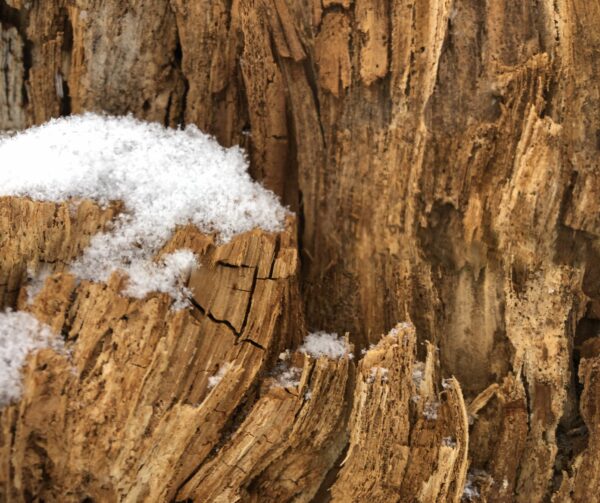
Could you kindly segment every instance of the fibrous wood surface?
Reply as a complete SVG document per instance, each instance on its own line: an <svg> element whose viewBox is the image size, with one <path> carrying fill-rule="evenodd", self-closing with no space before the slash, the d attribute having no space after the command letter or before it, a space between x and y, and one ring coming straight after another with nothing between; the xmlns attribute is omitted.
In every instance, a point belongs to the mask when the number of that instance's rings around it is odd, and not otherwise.
<svg viewBox="0 0 600 503"><path fill-rule="evenodd" d="M500 1L456 0L233 0L39 1L1 0L0 5L0 128L16 130L58 115L92 110L132 114L169 125L194 123L226 145L241 144L250 150L252 174L278 193L298 214L298 262L294 235L275 248L288 269L283 300L277 301L287 328L277 336L261 325L261 338L272 340L273 353L259 364L246 401L234 407L230 444L221 463L213 453L172 484L189 497L251 500L337 497L358 500L366 496L413 501L451 500L465 479L463 451L468 448L468 485L486 501L594 501L599 491L596 398L597 339L600 327L600 183L599 148L600 6L583 0ZM438 459L425 467L407 454L409 475L383 444L382 429L400 451L413 448L404 435L416 407L402 393L411 386L402 370L409 362L387 365L397 411L388 425L375 415L390 405L379 401L392 391L363 389L373 367L361 353L401 321L415 323L417 359L427 358L426 340L440 349L435 380L456 378L444 392L443 426L432 427L432 439L451 437L459 448L427 447L423 459ZM26 269L50 262L57 272L113 214L82 203L74 219L67 208L13 202L2 206L3 233L19 228L26 217L38 244L22 239L1 242L0 283L3 305L15 305ZM275 348L295 348L303 333L302 304L308 328L348 332L356 355L343 375L342 362L302 362L304 381L332 372L338 380L323 388L322 404L336 408L334 396L346 396L327 424L316 423L324 438L307 447L308 426L295 424L299 417L313 417L298 394L293 399L266 385L266 376L276 365ZM204 302L215 302L214 324L228 318L228 337L241 337L247 295L218 285L250 282L248 273L215 266L203 270ZM285 421L276 425L277 447L253 442L248 459L240 460L244 433L259 427L259 413L280 406ZM51 294L49 283L29 309L48 321L67 319L66 278L63 274ZM49 480L38 452L20 462L34 481ZM312 453L290 465L291 477L281 465L291 452ZM252 260L274 254L265 235ZM136 493L123 474L123 487L106 498ZM252 299L272 299L273 292L253 290ZM470 423L465 434L460 411L464 405ZM208 365L224 364L227 349ZM85 302L99 302L107 293L96 293ZM92 317L102 308L88 307Z"/></svg>

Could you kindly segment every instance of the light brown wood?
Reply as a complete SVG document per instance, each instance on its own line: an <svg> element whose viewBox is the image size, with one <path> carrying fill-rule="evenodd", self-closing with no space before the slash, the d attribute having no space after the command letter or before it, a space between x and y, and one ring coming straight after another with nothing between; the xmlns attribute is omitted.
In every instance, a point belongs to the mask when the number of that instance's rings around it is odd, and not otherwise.
<svg viewBox="0 0 600 503"><path fill-rule="evenodd" d="M237 238L225 249L191 229L181 230L173 244L191 242L215 263L191 274L207 328L231 341L245 337L273 351L254 363L245 392L228 391L218 399L232 404L227 459L237 459L243 433L262 427L260 411L280 410L285 422L273 425L278 447L253 442L243 476L190 442L198 457L185 470L165 461L174 483L149 477L158 461L143 476L161 498L174 497L173 485L195 498L298 501L338 496L348 500L365 498L358 480L373 480L373 492L400 501L452 500L465 477L463 451L468 446L468 479L483 501L593 501L598 495L596 432L599 420L594 412L596 346L600 330L600 115L600 6L585 0L494 1L462 0L220 0L46 1L0 0L0 130L20 129L56 116L88 110L126 113L172 126L194 123L224 144L248 147L252 175L277 192L297 214L297 222L277 237L259 233ZM150 356L170 326L185 327L159 297L135 302L117 296L117 284L73 286L63 267L120 208L100 209L85 201L73 215L65 205L6 200L0 204L0 296L1 305L27 308L59 329L66 319L134 309L171 320L147 341ZM455 415L465 408L470 422L466 436L452 413L440 421L456 433L459 449L432 447L422 459L440 459L437 469L417 462L410 489L399 461L385 455L398 472L390 487L373 451L345 458L354 444L380 450L383 431L356 428L384 405L369 390L367 363L361 353L402 321L414 323L417 360L427 359L426 341L440 350L434 382L454 378L449 398ZM2 458L3 490L52 498L49 487L75 487L95 498L146 498L134 482L135 462L105 457L104 467L77 468L83 461L71 455L75 475L48 475L48 448L32 448L21 435L13 453ZM323 388L322 404L336 408L318 441L306 446L311 428L296 421L317 406L268 387L268 375L277 365L277 351L296 348L306 327L348 333L356 352L353 362L302 362L306 382L328 375L340 381ZM32 406L40 425L53 415L33 387L31 397L3 412L3 431L22 421L20 408ZM23 305L26 270L34 272L47 263L57 272L31 307ZM413 410L385 404L396 420L389 436L400 450L413 450L401 433ZM227 343L182 373L213 372L231 356ZM256 301L257 315L282 317L280 332L262 321L250 326L243 308ZM247 285L269 268L278 279L259 282L249 295ZM96 331L89 342L71 341L103 356ZM60 382L38 380L58 402ZM410 385L398 360L396 392ZM89 290L89 298L73 308L71 292ZM217 264L219 253L235 261L235 268ZM129 337L140 340L141 325L130 326ZM254 277L241 265L244 259L261 273ZM132 423L129 441L144 443ZM124 435L125 418L109 426ZM56 426L54 442L69 443ZM109 467L122 474L105 483ZM166 437L175 423L159 423ZM46 352L56 368L67 364ZM217 484L219 477L232 479L232 487ZM289 431L298 431L297 444L289 443ZM193 414L184 403L174 414ZM207 438L222 434L216 422ZM123 361L139 357L133 347ZM29 236L14 235L26 224ZM25 470L27 483L13 478ZM297 459L281 465L297 449ZM357 400L370 397L359 410Z"/></svg>

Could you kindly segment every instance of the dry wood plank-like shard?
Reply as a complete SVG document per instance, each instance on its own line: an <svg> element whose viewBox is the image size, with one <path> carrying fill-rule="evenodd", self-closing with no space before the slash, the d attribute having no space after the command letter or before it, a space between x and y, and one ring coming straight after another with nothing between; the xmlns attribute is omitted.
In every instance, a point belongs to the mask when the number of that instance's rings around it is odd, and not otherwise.
<svg viewBox="0 0 600 503"><path fill-rule="evenodd" d="M358 366L353 409L350 421L350 441L349 450L338 477L331 491L333 502L364 501L383 502L394 501L460 501L466 476L467 464L468 428L466 409L458 382L454 379L445 380L440 387L436 350L430 345L425 363L416 363L416 335L413 325L400 324L375 346L368 350Z"/></svg>
<svg viewBox="0 0 600 503"><path fill-rule="evenodd" d="M265 380L263 393L240 427L226 444L216 453L215 457L205 464L183 488L177 499L191 498L195 501L255 501L279 502L284 501L308 502L312 500L329 469L341 452L346 440L343 426L347 415L346 394L352 362L348 355L338 360L321 357L316 360L308 356L297 354L291 360L303 365L298 382L286 387L275 379Z"/></svg>
<svg viewBox="0 0 600 503"><path fill-rule="evenodd" d="M600 395L600 338L596 337L587 342L583 352L585 356L581 361L579 369L579 378L584 387L581 398L581 415L585 424L568 432L569 437L578 439L572 453L571 466L571 473L563 471L560 489L553 496L553 502L581 502L590 500L590 495L598 494L600 487L600 464L598 460L597 453L600 446L600 407L597 400Z"/></svg>
<svg viewBox="0 0 600 503"><path fill-rule="evenodd" d="M47 349L30 357L24 372L24 391L20 402L4 408L0 414L0 500L17 501L38 498L48 501L81 501L87 497L97 501L168 501L237 426L239 419L252 409L262 374L269 369L282 350L299 342L303 327L297 283L297 267L294 222L289 220L284 231L276 235L257 230L239 236L221 246L189 226L178 230L162 253L185 245L199 255L200 269L192 273L190 285L195 299L191 309L172 310L172 299L164 294L152 294L143 299L130 299L120 293L125 280L116 273L107 284L78 281L63 268L113 213L89 203L70 213L68 204L40 203L4 197L0 206L1 263L0 275L12 279L11 286L19 291L17 307L30 312L65 337L69 352L61 355ZM55 270L29 304L25 270L45 263ZM220 372L221 380L209 378ZM345 372L340 386L345 387Z"/></svg>
<svg viewBox="0 0 600 503"><path fill-rule="evenodd" d="M46 263L54 270L62 270L65 263L70 261L80 253L89 243L91 236L100 231L117 213L119 206L115 205L103 209L90 201L66 203L35 202L25 198L7 197L0 197L0 260L0 307L14 307L19 289L29 273L36 274Z"/></svg>

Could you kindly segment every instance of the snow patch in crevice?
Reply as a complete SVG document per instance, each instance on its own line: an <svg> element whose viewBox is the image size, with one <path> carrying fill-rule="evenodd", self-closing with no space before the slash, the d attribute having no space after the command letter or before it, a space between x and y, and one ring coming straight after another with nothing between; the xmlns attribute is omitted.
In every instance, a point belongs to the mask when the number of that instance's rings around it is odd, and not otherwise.
<svg viewBox="0 0 600 503"><path fill-rule="evenodd" d="M224 377L231 367L231 363L227 362L228 363L223 364L216 373L208 378L208 384L207 386L209 390L213 388L222 381L223 377Z"/></svg>
<svg viewBox="0 0 600 503"><path fill-rule="evenodd" d="M41 323L31 314L24 312L7 311L0 313L0 406L4 406L20 398L22 390L21 369L25 362L28 355L33 351L48 347L58 350L62 350L64 346L61 338L52 332L51 328Z"/></svg>
<svg viewBox="0 0 600 503"><path fill-rule="evenodd" d="M424 406L423 412L423 416L428 420L437 420L438 416L438 410L441 402L435 401L427 401Z"/></svg>
<svg viewBox="0 0 600 503"><path fill-rule="evenodd" d="M310 333L306 336L303 343L298 349L299 351L315 358L324 356L331 359L338 359L348 355L351 359L353 356L348 345L347 341L336 333L329 333L322 331Z"/></svg>
<svg viewBox="0 0 600 503"><path fill-rule="evenodd" d="M300 384L300 379L302 375L302 369L298 367L289 367L282 363L276 370L274 376L276 383L276 385L284 388L293 387L298 387Z"/></svg>
<svg viewBox="0 0 600 503"><path fill-rule="evenodd" d="M480 494L478 488L474 483L474 479L473 474L469 473L465 482L463 489L462 497L462 501L472 501L479 498Z"/></svg>
<svg viewBox="0 0 600 503"><path fill-rule="evenodd" d="M172 307L178 309L189 305L190 290L185 286L193 268L199 265L195 255L191 250L182 249L172 253L164 255L158 262L152 262L139 258L131 262L128 270L129 276L127 286L123 292L126 295L136 298L144 298L149 292L160 292L169 294L175 301ZM78 262L73 269L76 274L80 272Z"/></svg>
<svg viewBox="0 0 600 503"><path fill-rule="evenodd" d="M382 383L388 382L388 377L389 369L382 367L376 366L371 368L368 376L367 377L367 383L371 384L375 382L378 376L379 376Z"/></svg>
<svg viewBox="0 0 600 503"><path fill-rule="evenodd" d="M425 366L425 362L416 362L413 366L412 374L412 378L414 385L419 389L424 379Z"/></svg>
<svg viewBox="0 0 600 503"><path fill-rule="evenodd" d="M27 304L30 305L32 304L37 296L41 291L44 285L46 280L52 273L52 269L50 265L41 263L39 269L36 273L31 270L28 270L28 274L29 282L27 286Z"/></svg>
<svg viewBox="0 0 600 503"><path fill-rule="evenodd" d="M157 123L146 123L129 117L108 117L89 113L79 116L64 117L0 140L0 196L20 196L38 200L58 202L85 198L94 200L103 205L120 199L124 204L125 210L114 222L110 230L94 236L82 257L74 262L71 268L80 278L105 282L115 270L121 270L129 276L128 296L142 297L150 291L161 291L174 295L177 280L173 279L194 265L190 252L178 252L157 262L153 260L178 226L193 224L206 233L215 233L220 241L225 242L235 235L257 228L275 232L282 230L287 210L281 206L276 196L252 180L247 171L248 163L242 150L237 147L224 149L211 137L190 126L183 130L168 129Z"/></svg>

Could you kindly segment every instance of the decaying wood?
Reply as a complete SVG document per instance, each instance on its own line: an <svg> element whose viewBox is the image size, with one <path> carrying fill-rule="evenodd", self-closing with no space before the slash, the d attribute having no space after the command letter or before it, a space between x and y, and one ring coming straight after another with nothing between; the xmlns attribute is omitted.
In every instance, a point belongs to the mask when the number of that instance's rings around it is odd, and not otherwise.
<svg viewBox="0 0 600 503"><path fill-rule="evenodd" d="M434 348L430 345L425 365L416 363L416 337L413 325L403 324L366 353L359 363L357 379L351 352L338 360L295 353L281 361L280 356L299 344L304 326L298 287L298 266L293 220L280 235L254 231L217 246L213 238L188 227L179 229L161 253L185 246L199 255L201 265L190 273L191 308L175 311L167 294L156 294L139 301L120 295L126 279L116 272L107 284L77 281L64 265L90 237L90 229L101 229L117 209L101 209L92 203L40 203L18 198L1 198L2 274L19 294L5 297L5 306L16 297L13 307L30 312L66 339L66 351L42 350L30 356L24 372L24 393L19 403L2 408L0 447L3 461L0 479L3 499L11 502L37 498L49 501L166 501L192 499L196 501L309 501L318 493L349 441L348 453L331 492L334 501L361 501L366 491L379 501L417 494L419 499L460 500L467 466L467 414L458 382L451 379L441 383ZM25 265L30 269L53 268L38 292L28 292L32 287ZM298 369L298 382L280 383L277 375L284 369ZM211 388L209 378L223 369L222 378ZM418 366L423 375L412 379Z"/></svg>
<svg viewBox="0 0 600 503"><path fill-rule="evenodd" d="M296 252L292 221L286 231L276 236L254 231L218 247L212 238L189 228L180 229L162 251L184 246L199 254L202 266L189 277L193 308L176 311L171 308L172 300L162 293L143 300L128 299L120 295L124 279L116 273L108 284L78 283L69 272L57 272L49 276L40 292L28 303L26 275L14 280L25 257L30 267L61 262L69 257L73 248L86 237L85 228L100 227L106 213L90 203L81 203L79 211L70 212L69 204L38 203L6 197L0 201L2 207L1 234L7 243L22 243L23 250L2 246L2 277L14 278L11 285L22 286L17 307L32 313L66 339L68 350L65 355L43 350L32 357L25 372L24 394L20 404L2 410L2 457L5 461L1 479L5 500L21 501L32 495L45 500L80 501L88 497L100 501L171 500L182 485L222 443L234 417L242 415L254 402L260 378L284 349L298 343L303 325L299 309ZM217 373L224 364L228 373L210 390L209 377ZM15 227L13 213L29 210L30 217ZM92 206L97 212L82 210L81 206ZM80 228L83 233L68 232ZM82 460L73 466L72 459Z"/></svg>
<svg viewBox="0 0 600 503"><path fill-rule="evenodd" d="M333 501L460 501L467 472L468 427L466 411L460 387L454 378L441 382L434 347L429 345L425 364L416 365L416 338L413 325L396 328L365 354L359 363L350 428L349 448L338 477L331 490Z"/></svg>
<svg viewBox="0 0 600 503"><path fill-rule="evenodd" d="M0 130L18 129L61 115L91 110L125 113L171 125L194 123L226 145L240 144L249 149L252 175L277 192L298 214L298 261L294 238L270 252L272 238L260 237L252 263L276 253L289 270L281 310L293 314L282 337L255 329L278 348L294 348L304 331L303 310L308 327L348 333L357 353L345 382L346 403L336 405L334 385L323 389L322 402L337 408L317 443L305 445L308 426L296 423L308 404L265 385L274 358L260 364L244 403L234 410L227 458L253 465L246 475L225 469L212 452L203 466L190 468L196 478L175 481L189 497L251 500L261 494L280 501L323 496L359 497L358 480L374 480L373 491L430 500L456 497L455 486L464 480L463 451L431 449L426 456L441 456L454 467L410 475L423 483L410 495L401 462L393 457L394 483L388 486L386 468L349 451L351 445L380 446L382 431L362 440L355 426L380 406L359 353L403 320L415 323L418 357L426 358L425 340L440 349L436 379L455 377L467 403L469 479L484 501L593 501L600 489L597 480L594 348L600 329L600 169L599 158L600 6L583 0L494 1L458 0L224 0L46 1L0 0ZM49 282L32 307L45 320L51 310L60 321L73 306L61 264L77 254L118 208L102 210L86 202L76 209L14 201L0 206L2 225L18 229L25 220L41 241L0 239L0 289L2 305L15 306L25 275L48 263L61 275L51 295ZM213 319L231 321L217 330L241 338L250 273L217 265L194 272L190 283L214 286L197 292L198 304L214 303ZM298 430L297 443L252 444L251 460L239 460L243 432L259 427L259 411L278 408L295 420L276 429L280 440ZM38 453L21 462L37 485L47 479ZM283 467L282 460L298 450L319 459L308 468L300 458ZM211 256L222 249L197 236L193 241ZM398 429L415 412L412 402L398 413ZM268 282L250 296L271 302ZM389 433L404 450L412 446L397 429ZM228 348L210 359L211 372L224 361ZM452 423L461 450L464 446L456 413ZM232 487L217 484L218 477L231 477ZM351 476L345 467L369 465ZM356 490L341 481L356 477ZM357 399L376 400L357 409ZM224 287L233 283L246 285L235 291ZM318 376L307 369L304 383ZM94 290L100 305L107 294ZM187 230L176 239L193 239ZM402 380L395 392L411 384Z"/></svg>

